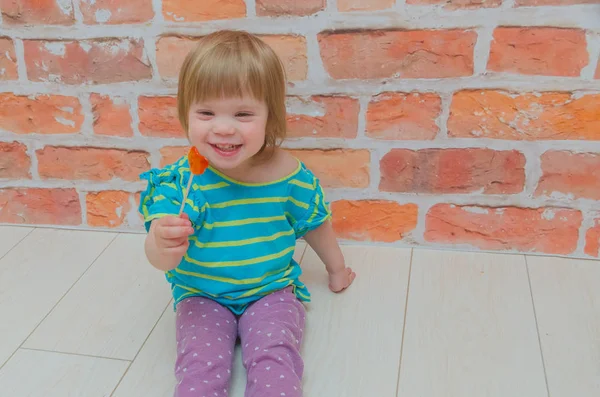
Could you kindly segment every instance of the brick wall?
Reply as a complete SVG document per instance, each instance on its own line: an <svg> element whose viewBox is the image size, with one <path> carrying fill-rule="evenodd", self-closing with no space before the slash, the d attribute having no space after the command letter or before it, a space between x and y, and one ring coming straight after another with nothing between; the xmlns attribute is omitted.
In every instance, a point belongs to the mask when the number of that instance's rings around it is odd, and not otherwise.
<svg viewBox="0 0 600 397"><path fill-rule="evenodd" d="M181 61L197 37L219 28L246 29L263 37L283 58L289 74L289 148L317 172L326 186L335 211L335 226L341 238L398 244L535 252L598 257L600 239L600 0L130 0L126 1L94 0L1 0L0 55L0 222L141 231L141 221L135 210L144 185L137 177L140 172L172 161L187 151L175 110L176 77Z"/></svg>

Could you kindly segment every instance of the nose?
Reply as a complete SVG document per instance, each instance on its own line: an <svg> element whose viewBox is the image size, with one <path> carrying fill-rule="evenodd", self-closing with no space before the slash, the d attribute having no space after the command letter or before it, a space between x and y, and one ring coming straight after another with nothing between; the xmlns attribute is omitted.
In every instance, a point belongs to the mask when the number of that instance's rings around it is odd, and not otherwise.
<svg viewBox="0 0 600 397"><path fill-rule="evenodd" d="M216 120L214 124L212 129L214 134L225 135L230 135L235 133L235 129L232 123L228 122L224 120Z"/></svg>

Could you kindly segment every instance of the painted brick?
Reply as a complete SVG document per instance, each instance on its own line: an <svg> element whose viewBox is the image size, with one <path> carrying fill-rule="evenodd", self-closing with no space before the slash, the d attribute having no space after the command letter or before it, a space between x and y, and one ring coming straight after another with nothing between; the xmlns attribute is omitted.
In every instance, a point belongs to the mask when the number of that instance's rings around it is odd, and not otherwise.
<svg viewBox="0 0 600 397"><path fill-rule="evenodd" d="M473 74L473 54L475 42L477 37L475 32L467 30L420 30L416 31L380 31L322 32L317 36L325 69L332 78L339 79L418 78L435 78L469 76Z"/></svg>
<svg viewBox="0 0 600 397"><path fill-rule="evenodd" d="M326 0L304 0L300 1L296 0L256 0L256 12L258 16L305 16L313 14L324 9L326 4Z"/></svg>
<svg viewBox="0 0 600 397"><path fill-rule="evenodd" d="M357 137L359 107L359 103L357 99L339 96L314 96L310 98L292 97L288 98L288 106L287 123L288 127L287 136L292 138L305 137L352 138Z"/></svg>
<svg viewBox="0 0 600 397"><path fill-rule="evenodd" d="M436 120L441 112L441 99L437 94L421 93L388 93L377 94L369 103L366 116L367 121L366 128L367 136L380 139L405 140L430 140L435 138L439 130Z"/></svg>
<svg viewBox="0 0 600 397"><path fill-rule="evenodd" d="M21 189L0 189L0 223L27 224L36 225L40 224L61 225L80 225L82 221L81 214L81 206L78 193L75 189L60 189L25 188Z"/></svg>
<svg viewBox="0 0 600 397"><path fill-rule="evenodd" d="M418 206L414 204L408 204L402 205L392 201L374 200L360 200L356 201L343 200L332 203L333 225L338 237L351 240L385 242L389 243L402 240L407 234L414 230L417 224Z"/></svg>
<svg viewBox="0 0 600 397"><path fill-rule="evenodd" d="M575 96L570 93L562 92L530 93L519 94L499 91L462 91L455 94L452 100L451 109L448 125L448 134L452 137L524 140L600 140L600 94Z"/></svg>
<svg viewBox="0 0 600 397"><path fill-rule="evenodd" d="M122 24L141 23L149 21L154 17L154 13L152 5L152 0L129 0L125 1L105 0L80 0L80 7L83 17L84 23L89 24Z"/></svg>
<svg viewBox="0 0 600 397"><path fill-rule="evenodd" d="M337 0L338 10L342 12L361 11L372 11L388 9L392 8L395 4L396 0Z"/></svg>
<svg viewBox="0 0 600 397"><path fill-rule="evenodd" d="M18 73L16 56L13 41L9 38L0 38L0 81L14 80L18 79Z"/></svg>
<svg viewBox="0 0 600 397"><path fill-rule="evenodd" d="M579 231L582 221L582 215L580 211L568 209L550 208L542 208L536 209L509 207L501 208L494 208L470 206L458 206L447 204L439 204L431 208L426 218L426 226L425 239L431 243L453 244L464 244L486 250L516 250L524 252L535 252L566 255L574 252L577 246Z"/></svg>
<svg viewBox="0 0 600 397"><path fill-rule="evenodd" d="M162 0L163 12L164 18L168 21L183 22L204 21L242 18L246 16L246 5L244 0L204 0L200 1L180 0Z"/></svg>
<svg viewBox="0 0 600 397"><path fill-rule="evenodd" d="M31 161L27 152L27 146L22 143L16 142L0 142L0 178L9 178L14 179L21 178L30 179L31 177L30 171Z"/></svg>
<svg viewBox="0 0 600 397"><path fill-rule="evenodd" d="M585 246L584 250L587 255L595 257L600 257L600 217L594 221L594 226L589 229L586 234Z"/></svg>
<svg viewBox="0 0 600 397"><path fill-rule="evenodd" d="M32 81L53 82L67 84L100 84L142 80L150 79L153 75L141 40L127 39L94 39L96 40L68 41L24 40L25 58L28 78Z"/></svg>
<svg viewBox="0 0 600 397"><path fill-rule="evenodd" d="M344 187L353 188L365 188L369 186L370 176L370 152L367 150L357 150L339 149L337 150L290 150L291 154L295 156L300 160L305 163L307 167L313 171L324 187L331 188L340 188Z"/></svg>
<svg viewBox="0 0 600 397"><path fill-rule="evenodd" d="M493 71L532 75L561 76L580 76L581 71L589 62L586 39L584 30L574 29L546 28L502 27L495 30L493 36L488 64L488 70Z"/></svg>
<svg viewBox="0 0 600 397"><path fill-rule="evenodd" d="M595 200L600 200L600 154L594 153L575 153L567 151L548 151L541 156L541 162L543 175L540 178L536 192L538 196L543 195L550 196L567 197L571 199L585 198Z"/></svg>
<svg viewBox="0 0 600 397"><path fill-rule="evenodd" d="M90 98L94 120L93 125L94 133L100 135L109 135L114 136L129 137L133 136L132 123L129 104L123 98L117 97L111 97L104 95L92 94Z"/></svg>
<svg viewBox="0 0 600 397"><path fill-rule="evenodd" d="M523 154L517 151L497 151L489 149L469 148L465 149L426 149L415 151L404 149L393 149L382 158L380 167L381 173L380 190L394 192L441 194L453 193L514 194L523 191L525 180L525 158Z"/></svg>
<svg viewBox="0 0 600 397"><path fill-rule="evenodd" d="M188 153L190 147L186 146L178 146L176 147L164 147L160 149L161 160L160 163L160 167L164 167L175 162Z"/></svg>
<svg viewBox="0 0 600 397"><path fill-rule="evenodd" d="M8 25L34 25L38 24L57 25L70 25L75 22L74 15L74 11L71 0L0 0L0 8L2 15L2 23Z"/></svg>
<svg viewBox="0 0 600 397"><path fill-rule="evenodd" d="M595 74L595 79L600 79L600 57L599 57L597 66Z"/></svg>
<svg viewBox="0 0 600 397"><path fill-rule="evenodd" d="M266 43L271 46L281 59L285 67L287 76L289 80L305 80L307 75L308 68L306 39L302 36L272 35L264 35L259 37ZM180 69L186 56L196 45L198 38L194 37L170 36L163 36L158 41L156 45L157 63L160 75L166 79L174 79L178 78Z"/></svg>
<svg viewBox="0 0 600 397"><path fill-rule="evenodd" d="M183 138L185 134L178 118L177 101L175 97L145 97L143 96L138 98L139 128L141 134L146 136L155 137L174 137Z"/></svg>
<svg viewBox="0 0 600 397"><path fill-rule="evenodd" d="M130 151L118 149L111 149L88 147L59 147L47 146L36 152L38 160L38 170L41 178L46 179L84 180L101 181L108 181L116 179L128 181L139 181L139 174L149 169L149 154L142 151Z"/></svg>
<svg viewBox="0 0 600 397"><path fill-rule="evenodd" d="M103 191L101 192L88 193L86 196L87 222L89 226L112 228L119 227L126 224L126 220L132 209L130 201L131 193L120 191Z"/></svg>
<svg viewBox="0 0 600 397"><path fill-rule="evenodd" d="M580 4L600 4L600 0L516 0L515 3L518 6L564 6Z"/></svg>
<svg viewBox="0 0 600 397"><path fill-rule="evenodd" d="M465 8L469 9L478 8L487 8L498 7L502 4L502 0L406 0L406 3L410 5L445 5L446 8L452 9Z"/></svg>
<svg viewBox="0 0 600 397"><path fill-rule="evenodd" d="M0 129L19 134L37 133L42 134L68 134L80 132L84 117L79 100L74 97L55 95L21 96L10 93L0 93Z"/></svg>

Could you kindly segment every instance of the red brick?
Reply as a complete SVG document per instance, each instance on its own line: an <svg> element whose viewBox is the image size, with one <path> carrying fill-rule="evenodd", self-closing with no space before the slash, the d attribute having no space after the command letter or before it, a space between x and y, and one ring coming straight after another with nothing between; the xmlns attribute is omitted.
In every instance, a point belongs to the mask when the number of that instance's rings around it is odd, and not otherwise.
<svg viewBox="0 0 600 397"><path fill-rule="evenodd" d="M78 84L93 83L97 84L112 83L150 79L153 75L141 40L127 39L96 39L98 40L70 41L58 41L24 40L26 66L29 80L34 81L48 81L69 84Z"/></svg>
<svg viewBox="0 0 600 397"><path fill-rule="evenodd" d="M326 4L326 0L305 0L301 1L295 0L256 0L256 12L258 16L305 16L313 14L324 9Z"/></svg>
<svg viewBox="0 0 600 397"><path fill-rule="evenodd" d="M436 120L441 112L441 99L437 94L423 93L393 93L389 92L380 94L374 97L369 104L366 116L367 121L366 130L369 137L381 139L406 140L430 140L435 138L439 130Z"/></svg>
<svg viewBox="0 0 600 397"><path fill-rule="evenodd" d="M321 137L354 138L357 136L358 123L359 103L357 99L347 97L331 96L314 96L309 98L292 97L288 99L288 104L290 108L287 115L288 137Z"/></svg>
<svg viewBox="0 0 600 397"><path fill-rule="evenodd" d="M338 149L334 150L291 150L290 153L306 164L307 167L311 169L320 180L323 186L329 188L340 188L344 187L355 188L365 188L369 186L370 176L370 152L367 150L359 150Z"/></svg>
<svg viewBox="0 0 600 397"><path fill-rule="evenodd" d="M600 257L600 218L595 220L594 226L587 231L586 236L585 249L584 247L585 254L596 257Z"/></svg>
<svg viewBox="0 0 600 397"><path fill-rule="evenodd" d="M137 181L139 174L149 169L149 154L141 151L130 151L118 149L111 149L87 147L57 147L48 146L37 151L39 176L44 179L90 180L95 181L109 181L115 179L119 179L127 181Z"/></svg>
<svg viewBox="0 0 600 397"><path fill-rule="evenodd" d="M186 137L178 118L177 101L175 97L138 97L138 109L140 122L139 129L142 135L154 137Z"/></svg>
<svg viewBox="0 0 600 397"><path fill-rule="evenodd" d="M152 5L152 0L129 0L125 1L105 0L81 0L80 7L83 17L84 23L89 24L116 24L139 23L147 22L154 17L154 13Z"/></svg>
<svg viewBox="0 0 600 397"><path fill-rule="evenodd" d="M87 222L89 226L114 228L127 224L126 220L132 209L130 201L132 194L124 191L101 191L103 192L89 193L86 196Z"/></svg>
<svg viewBox="0 0 600 397"><path fill-rule="evenodd" d="M599 56L598 62L597 69L596 67L595 79L600 79L600 58Z"/></svg>
<svg viewBox="0 0 600 397"><path fill-rule="evenodd" d="M453 96L448 124L448 133L450 137L507 139L518 140L600 140L600 95L585 95L577 98L569 93L558 93L554 92L517 94L495 91L460 91Z"/></svg>
<svg viewBox="0 0 600 397"><path fill-rule="evenodd" d="M446 8L452 9L465 8L487 8L498 7L502 4L502 0L407 0L406 3L410 5L438 5L444 4Z"/></svg>
<svg viewBox="0 0 600 397"><path fill-rule="evenodd" d="M525 158L522 153L515 151L495 151L490 149L468 148L466 149L426 149L415 151L404 149L394 149L384 156L380 165L381 173L380 190L392 192L422 193L435 194L459 193L508 194L520 193L524 188L525 176L524 170Z"/></svg>
<svg viewBox="0 0 600 397"><path fill-rule="evenodd" d="M562 6L580 4L600 4L600 0L516 0L516 5L519 6L549 6L547 5Z"/></svg>
<svg viewBox="0 0 600 397"><path fill-rule="evenodd" d="M418 208L415 204L401 205L395 202L379 200L364 200L354 201L341 200L332 203L333 225L338 237L346 239L364 241L393 242L401 240L417 226Z"/></svg>
<svg viewBox="0 0 600 397"><path fill-rule="evenodd" d="M30 171L31 161L27 153L27 146L18 142L0 142L0 178L25 178L30 179L31 177Z"/></svg>
<svg viewBox="0 0 600 397"><path fill-rule="evenodd" d="M430 242L448 244L466 244L486 250L514 250L528 252L539 252L551 254L571 254L576 250L582 218L581 212L576 210L553 208L542 208L536 209L509 207L501 208L458 206L446 204L439 204L431 208L426 218L426 226L425 239Z"/></svg>
<svg viewBox="0 0 600 397"><path fill-rule="evenodd" d="M43 224L62 225L80 225L82 221L81 216L81 206L78 193L75 189L51 189L33 188L27 189L0 189L0 223L28 224L35 225Z"/></svg>
<svg viewBox="0 0 600 397"><path fill-rule="evenodd" d="M468 76L473 74L473 52L477 37L475 32L466 30L430 30L408 31L380 31L332 32L323 32L318 35L319 46L326 71L335 79L416 78L435 78Z"/></svg>
<svg viewBox="0 0 600 397"><path fill-rule="evenodd" d="M0 38L0 81L14 80L18 79L17 61L13 41L8 38Z"/></svg>
<svg viewBox="0 0 600 397"><path fill-rule="evenodd" d="M2 11L3 24L10 25L33 25L37 24L58 25L70 25L74 23L74 12L71 0L0 0L0 8Z"/></svg>
<svg viewBox="0 0 600 397"><path fill-rule="evenodd" d="M395 4L395 0L338 0L337 3L338 7L338 11L344 12L359 11L371 11L382 10L392 8Z"/></svg>
<svg viewBox="0 0 600 397"><path fill-rule="evenodd" d="M497 28L494 32L487 69L492 71L514 73L529 75L564 76L579 77L582 69L589 63L586 39L584 30L555 28L536 28L505 27Z"/></svg>
<svg viewBox="0 0 600 397"><path fill-rule="evenodd" d="M281 59L286 69L287 77L290 80L306 80L308 66L307 59L307 46L305 37L301 36L271 35L264 35L259 37L266 43L271 46ZM181 66L186 56L195 46L199 38L195 37L163 36L158 41L156 45L157 57L157 63L159 72L163 78L172 79L178 77Z"/></svg>
<svg viewBox="0 0 600 397"><path fill-rule="evenodd" d="M216 20L242 18L246 16L246 6L244 0L204 0L200 1L180 0L163 0L163 15L167 21L183 22Z"/></svg>
<svg viewBox="0 0 600 397"><path fill-rule="evenodd" d="M188 151L189 151L190 147L186 146L179 146L177 147L164 147L160 149L160 153L161 157L160 167L164 167L174 163L178 160L183 156L187 155Z"/></svg>
<svg viewBox="0 0 600 397"><path fill-rule="evenodd" d="M106 95L92 94L90 98L94 119L93 127L95 134L128 137L133 136L133 131L131 125L132 121L128 103L123 98L117 97L112 98Z"/></svg>
<svg viewBox="0 0 600 397"><path fill-rule="evenodd" d="M540 178L536 192L538 196L542 195L553 196L557 194L572 199L586 198L596 200L600 200L600 154L584 153L576 153L565 151L550 151L543 154L541 158L542 168L543 174Z"/></svg>
<svg viewBox="0 0 600 397"><path fill-rule="evenodd" d="M80 103L77 98L57 95L19 96L9 93L0 93L0 128L18 134L38 133L43 134L68 134L80 132L84 117Z"/></svg>

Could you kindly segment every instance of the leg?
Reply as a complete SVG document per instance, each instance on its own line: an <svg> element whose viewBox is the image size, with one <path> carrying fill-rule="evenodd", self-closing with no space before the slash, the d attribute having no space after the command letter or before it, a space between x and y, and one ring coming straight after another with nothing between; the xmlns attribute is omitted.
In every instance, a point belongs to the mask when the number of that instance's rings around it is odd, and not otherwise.
<svg viewBox="0 0 600 397"><path fill-rule="evenodd" d="M305 321L305 308L292 292L291 287L269 295L249 307L241 317L239 330L242 346L243 362L248 374L246 397L302 397L302 380L304 365L300 353L300 349Z"/></svg>
<svg viewBox="0 0 600 397"><path fill-rule="evenodd" d="M237 323L234 315L227 309L208 299L197 297L193 297L184 300L177 305L176 329L177 335L177 357L175 375L178 382L175 391L175 397L199 396L208 395L212 397L227 397L233 361L233 351L237 335Z"/></svg>

